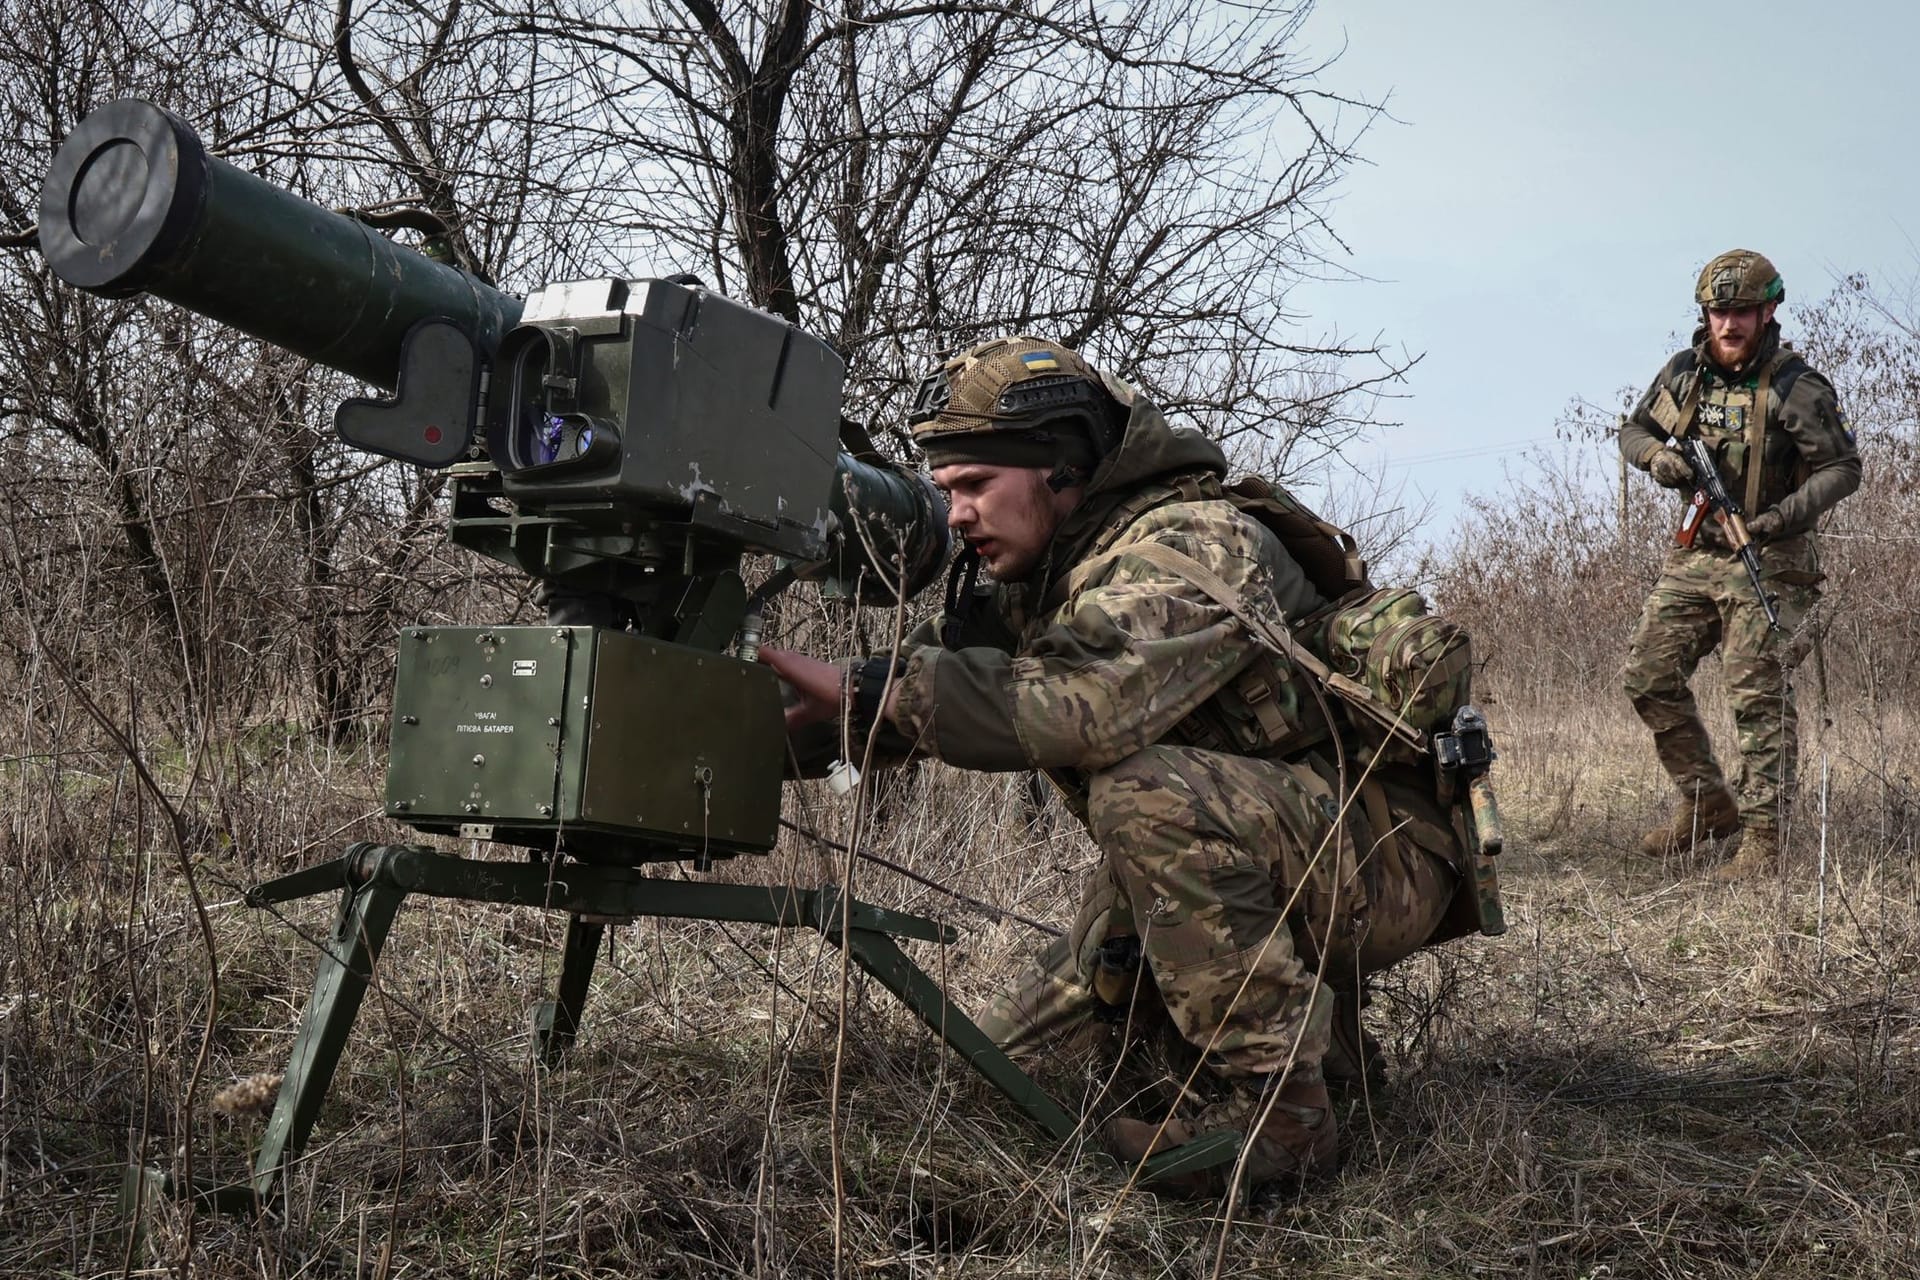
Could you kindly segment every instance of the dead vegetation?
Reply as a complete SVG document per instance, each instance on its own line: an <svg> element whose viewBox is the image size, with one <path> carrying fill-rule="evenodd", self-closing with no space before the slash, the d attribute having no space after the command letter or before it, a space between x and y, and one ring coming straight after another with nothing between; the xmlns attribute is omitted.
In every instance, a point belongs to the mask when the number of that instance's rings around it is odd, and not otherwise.
<svg viewBox="0 0 1920 1280"><path fill-rule="evenodd" d="M838 1000L837 956L809 935L712 924L640 923L612 930L574 1060L555 1074L531 1066L528 1010L555 982L563 919L532 911L414 902L403 912L310 1149L280 1208L254 1221L159 1204L146 1243L129 1253L115 1214L123 1169L138 1162L217 1179L241 1174L257 1137L259 1077L283 1068L331 902L254 912L239 902L247 884L323 858L349 840L406 838L375 818L382 763L373 744L329 745L324 726L269 712L204 729L145 711L168 694L141 664L152 618L140 610L89 629L57 602L100 597L98 582L26 577L40 611L14 617L0 796L0 1275L415 1276L1915 1276L1920 1216L1920 810L1905 560L1871 554L1891 529L1843 508L1825 699L1803 674L1804 792L1778 879L1727 890L1701 877L1718 848L1653 866L1630 852L1667 788L1612 676L1658 530L1566 520L1581 491L1548 476L1466 533L1471 557L1437 567L1441 594L1483 636L1483 692L1503 747L1499 776L1513 838L1502 862L1511 932L1422 955L1379 981L1369 1020L1393 1054L1386 1088L1342 1103L1348 1157L1339 1177L1303 1193L1265 1193L1235 1209L1160 1198L1084 1152L1057 1150L868 982ZM864 846L963 898L861 862L861 896L953 922L960 942L916 951L966 1008L978 1009L1044 939L977 902L1063 924L1094 853L1081 833L1019 780L925 770L887 789ZM793 833L773 856L722 866L721 876L810 885L843 876L842 855ZM1860 509L1893 520L1911 498L1895 417ZM844 844L854 814L812 785L789 793L794 822ZM513 596L469 580L461 611L511 612ZM1699 679L1723 742L1729 731L1710 662ZM253 705L292 711L300 694L282 685ZM186 889L190 870L204 901L211 952ZM1565 553L1542 559L1529 520Z"/></svg>
<svg viewBox="0 0 1920 1280"><path fill-rule="evenodd" d="M1663 868L1625 852L1663 788L1629 713L1613 705L1530 710L1502 700L1504 796L1516 836L1503 864L1512 932L1421 956L1381 982L1370 1018L1394 1054L1386 1090L1344 1102L1348 1157L1340 1177L1307 1193L1262 1195L1223 1223L1217 1206L1166 1200L1045 1141L869 983L854 986L842 1078L839 1197L827 1129L839 1017L834 954L809 936L710 924L638 924L614 929L574 1061L551 1075L530 1066L527 1007L554 982L563 918L521 910L414 902L404 911L341 1075L282 1209L256 1222L197 1214L190 1246L194 1275L1672 1275L1911 1275L1920 1214L1920 924L1912 789L1893 776L1914 745L1905 725L1864 726L1845 712L1809 753L1829 766L1825 880L1811 815L1778 882L1728 891L1695 874L1713 851ZM76 723L59 751L7 762L5 1007L1 1007L0 1274L113 1274L124 1264L112 1210L123 1167L136 1155L165 1166L191 1144L201 1176L238 1175L260 1122L213 1091L282 1066L332 904L316 899L279 915L239 905L243 885L344 839L382 834L363 815L379 778L374 760L316 756L304 735L253 736L230 814L249 830L287 824L281 849L231 846L215 831L191 849L217 942L220 1002L190 1131L183 1103L205 1020L209 971L180 879L128 770ZM929 772L901 789L872 847L954 890L1062 922L1092 849L1017 782ZM921 955L975 1009L1042 938L866 864L865 896L953 921L962 941ZM817 882L822 854L797 836L777 854L728 867L727 876ZM176 1261L187 1240L183 1207L162 1205L135 1271ZM806 819L840 833L848 814L809 794Z"/></svg>
<svg viewBox="0 0 1920 1280"><path fill-rule="evenodd" d="M1159 1198L1081 1152L1056 1150L869 983L839 1000L836 956L807 934L648 921L612 930L575 1058L557 1074L531 1066L527 1010L555 981L562 919L522 910L414 902L402 914L310 1150L280 1208L254 1221L159 1205L146 1244L129 1250L114 1205L130 1163L232 1178L245 1168L272 1073L282 1070L332 903L248 910L245 887L363 840L407 838L377 819L388 638L397 622L520 618L527 587L440 544L433 481L351 457L324 434L333 387L311 370L151 303L83 301L55 287L30 251L25 187L0 195L9 272L0 310L0 1275L397 1276L1914 1276L1920 1225L1920 829L1913 329L1858 287L1800 321L1869 441L1870 488L1835 520L1826 698L1807 692L1805 793L1779 880L1729 891L1702 880L1711 848L1657 867L1628 853L1665 789L1611 678L1665 518L1639 489L1616 520L1608 481L1567 464L1475 514L1431 577L1479 638L1513 842L1503 861L1511 933L1422 956L1380 981L1369 1020L1393 1050L1387 1088L1343 1103L1348 1162L1328 1185L1221 1208ZM1095 204L1037 217L1033 200L1151 179L1181 192L1229 135L1194 135L1196 97L1114 101L1103 78L1157 36L1143 21L1070 41L1096 96L985 92L986 124L957 138L932 214L895 189L939 125L899 96L948 88L970 58L1011 49L996 87L1047 65L1065 35L1041 26L1008 43L999 7L961 15L936 67L895 26L867 58L810 70L785 159L837 151L796 189L833 208L864 174L884 196L781 261L746 257L729 228L762 187L725 195L729 147L766 120L722 120L691 98L679 132L636 130L624 107L643 64L584 50L659 37L637 20L570 26L562 75L533 60L519 7L359 4L359 62L380 65L373 101L342 88L329 14L312 6L136 5L117 23L65 0L8 3L3 148L13 173L39 173L59 133L104 97L136 89L213 120L244 162L331 200L453 199L473 233L465 250L530 280L613 268L638 235L676 266L707 257L857 352L859 410L884 417L930 349L976 325L1083 324L1124 364L1170 349L1155 390L1218 428L1266 420L1276 466L1364 426L1348 393L1392 374L1371 349L1311 342L1272 318L1322 242L1224 238L1148 183L1130 211ZM959 895L860 863L861 896L956 924L959 943L917 953L969 1009L1009 979L1043 935L974 903L1062 924L1094 851L1020 780L926 771L887 790L864 846ZM1016 159L1033 103L1139 145L1057 147L1062 173ZM722 867L720 875L811 885L843 876L843 856L793 834L773 856ZM1313 109L1291 41L1297 7L1255 55L1264 102ZM912 121L877 163L847 119L842 65L876 118ZM410 127L466 146L440 173L400 164L384 139ZM853 815L813 787L789 795L793 820L844 844ZM621 157L635 135L715 160L705 181ZM1355 138L1347 131L1302 154L1309 194L1329 190ZM1213 195L1297 228L1288 192L1228 186ZM981 240L987 198L1018 214L1024 249ZM687 58L699 92L747 68ZM1201 291L1153 315L1170 272ZM964 287L941 298L918 285L965 267ZM1254 308L1208 329L1223 295ZM1062 270L1057 226L1082 247ZM1279 272L1244 288L1250 260Z"/></svg>

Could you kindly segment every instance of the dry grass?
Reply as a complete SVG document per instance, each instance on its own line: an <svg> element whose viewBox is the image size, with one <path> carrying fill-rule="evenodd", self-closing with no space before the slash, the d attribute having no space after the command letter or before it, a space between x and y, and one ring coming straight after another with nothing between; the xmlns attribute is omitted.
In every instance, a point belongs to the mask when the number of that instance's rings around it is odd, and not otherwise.
<svg viewBox="0 0 1920 1280"><path fill-rule="evenodd" d="M1183 1276L1232 1275L1894 1276L1920 1274L1911 1242L1920 1236L1920 904L1916 904L1914 792L1887 764L1915 758L1904 726L1841 724L1825 741L1831 769L1826 893L1815 882L1816 829L1803 820L1786 876L1765 886L1719 889L1688 865L1648 866L1624 852L1664 790L1637 728L1618 709L1501 709L1504 794L1515 836L1504 863L1512 932L1418 958L1384 980L1370 1018L1392 1047L1396 1070L1383 1094L1344 1103L1349 1156L1339 1178L1307 1193L1260 1197L1223 1224L1218 1206L1166 1200L1059 1152L951 1060L875 985L855 988L843 1080L843 1197L837 1208L827 1121L836 1042L835 957L810 936L704 924L642 923L614 930L573 1064L553 1075L529 1067L527 1009L554 981L562 919L519 909L415 903L405 911L285 1211L257 1223L197 1215L191 1245L196 1275ZM207 966L174 869L116 762L10 764L3 895L11 945L0 1017L0 1275L115 1275L123 1262L111 1202L131 1150L161 1162L190 1139L201 1173L238 1173L260 1123L245 1106L212 1107L214 1089L281 1066L331 902L298 903L281 918L238 905L239 887L275 870L280 849L370 834L371 762L307 755L301 738L253 750L232 814L251 831L286 830L276 849L208 841L193 851L218 939L221 1005L192 1134L179 1132L182 1096L205 1018ZM964 893L1064 921L1092 849L1053 814L1034 815L1016 782L930 773L898 792L874 846ZM961 943L919 953L971 1009L1007 980L1040 939L870 866L860 869L864 895L960 924ZM799 840L726 875L815 883L828 868ZM166 1206L134 1269L158 1267L186 1245L183 1212ZM839 833L847 814L810 791L795 810Z"/></svg>
<svg viewBox="0 0 1920 1280"><path fill-rule="evenodd" d="M1910 561L1865 534L1898 526L1915 486L1910 452L1876 465L1872 511L1835 550L1832 729L1803 678L1807 792L1781 879L1728 890L1701 875L1719 849L1652 866L1630 853L1639 830L1665 806L1666 783L1612 681L1662 518L1646 498L1617 531L1586 518L1578 476L1551 477L1466 530L1439 576L1440 598L1472 623L1485 657L1511 841L1503 860L1511 932L1421 956L1380 981L1370 1020L1393 1050L1389 1087L1342 1103L1348 1158L1339 1177L1304 1194L1266 1194L1236 1210L1164 1199L1052 1144L944 1053L877 985L857 982L841 1008L837 955L809 934L647 921L612 930L575 1058L558 1074L532 1068L527 1010L554 985L563 920L525 910L416 901L401 914L342 1070L281 1211L255 1222L161 1206L146 1248L128 1254L114 1220L121 1171L134 1160L236 1177L258 1136L259 1075L283 1068L333 903L316 899L265 912L240 905L245 886L328 856L350 840L407 838L376 819L381 761L288 726L313 717L302 631L214 646L192 680L172 679L174 642L139 611L102 618L109 580L6 563L37 609L0 627L11 655L0 703L12 732L0 776L0 1277L192 1270L198 1276L1638 1276L1920 1276L1920 848ZM928 770L887 789L867 847L973 898L1063 924L1095 851L1057 811L1035 811L1022 782ZM972 1010L1012 979L1041 935L864 863L860 896L951 921L961 941L915 953ZM434 586L389 607L433 620L512 617L518 588L449 564ZM840 857L791 835L774 855L721 867L721 876L811 885L841 877ZM90 689L186 817L177 842L124 752L78 705ZM811 786L789 791L789 817L843 843L854 828L848 808ZM794 621L834 652L887 642L890 618ZM206 901L218 984L186 888L189 867ZM1823 761L1829 778L1823 877L1818 796Z"/></svg>

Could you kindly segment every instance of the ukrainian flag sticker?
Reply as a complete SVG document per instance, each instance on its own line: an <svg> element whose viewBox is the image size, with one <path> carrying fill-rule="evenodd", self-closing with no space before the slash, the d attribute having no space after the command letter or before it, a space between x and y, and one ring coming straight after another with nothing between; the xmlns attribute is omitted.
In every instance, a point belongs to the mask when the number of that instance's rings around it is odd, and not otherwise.
<svg viewBox="0 0 1920 1280"><path fill-rule="evenodd" d="M1054 354L1046 351L1023 353L1021 360L1027 371L1033 373L1055 371L1059 370L1059 364Z"/></svg>

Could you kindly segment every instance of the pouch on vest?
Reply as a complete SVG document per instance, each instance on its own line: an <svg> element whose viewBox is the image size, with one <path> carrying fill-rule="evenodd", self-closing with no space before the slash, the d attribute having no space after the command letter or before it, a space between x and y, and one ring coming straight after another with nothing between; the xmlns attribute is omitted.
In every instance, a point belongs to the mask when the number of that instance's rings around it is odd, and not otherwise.
<svg viewBox="0 0 1920 1280"><path fill-rule="evenodd" d="M1471 643L1466 630L1431 613L1422 595L1408 588L1383 588L1339 604L1320 619L1307 643L1323 652L1331 668L1361 683L1379 701L1424 735L1446 728L1456 709L1468 702L1471 695ZM1393 758L1407 759L1405 747L1368 724L1356 722L1362 744L1369 752L1390 746Z"/></svg>
<svg viewBox="0 0 1920 1280"><path fill-rule="evenodd" d="M1181 724L1182 734L1192 745L1256 758L1285 759L1330 739L1331 727L1306 681L1310 678L1279 656L1263 649L1253 662Z"/></svg>

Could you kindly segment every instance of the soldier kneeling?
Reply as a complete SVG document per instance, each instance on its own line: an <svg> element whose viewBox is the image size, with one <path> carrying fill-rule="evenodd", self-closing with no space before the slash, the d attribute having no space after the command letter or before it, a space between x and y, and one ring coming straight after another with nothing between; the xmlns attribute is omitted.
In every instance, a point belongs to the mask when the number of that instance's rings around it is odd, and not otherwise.
<svg viewBox="0 0 1920 1280"><path fill-rule="evenodd" d="M1104 854L1070 935L1047 948L1025 979L995 1001L981 1025L1018 1058L1047 1053L1106 1030L1122 1012L1164 1017L1218 1086L1211 1104L1163 1124L1114 1118L1104 1132L1115 1153L1135 1160L1222 1127L1249 1135L1244 1167L1251 1181L1322 1174L1335 1167L1338 1147L1327 1076L1364 1074L1369 1054L1354 997L1364 976L1464 927L1448 914L1462 880L1462 827L1436 797L1431 764L1379 759L1362 794L1340 771L1326 699L1257 635L1325 616L1333 603L1274 532L1224 491L1225 455L1197 432L1171 429L1156 406L1055 343L1015 337L984 343L941 365L923 382L910 425L964 543L944 617L919 629L899 652L846 668L769 647L760 653L798 693L787 720L796 737L850 715L856 742L877 723L892 744L971 770L1043 770L1056 781Z"/></svg>

